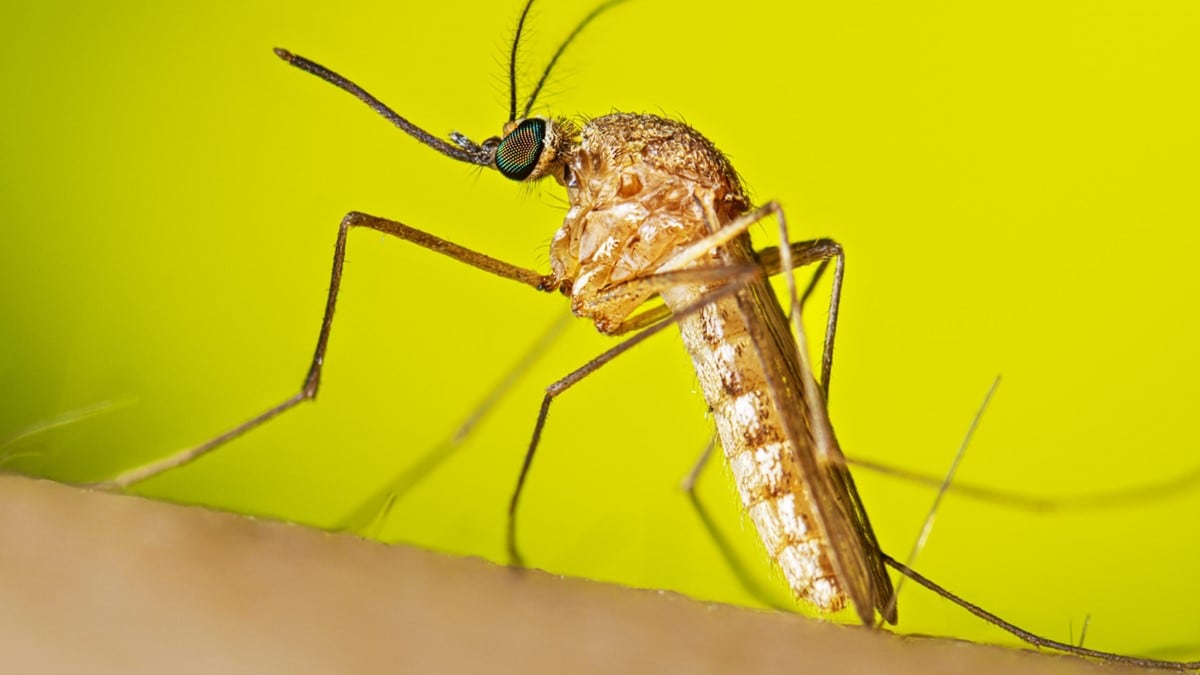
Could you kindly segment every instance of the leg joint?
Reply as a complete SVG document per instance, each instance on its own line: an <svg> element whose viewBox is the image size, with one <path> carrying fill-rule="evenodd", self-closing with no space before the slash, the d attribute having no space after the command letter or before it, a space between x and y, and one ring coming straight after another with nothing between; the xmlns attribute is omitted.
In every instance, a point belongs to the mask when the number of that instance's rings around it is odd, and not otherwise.
<svg viewBox="0 0 1200 675"><path fill-rule="evenodd" d="M369 215L356 211L349 211L343 218L341 222L342 227L347 229L353 227L362 225L367 220L371 218Z"/></svg>

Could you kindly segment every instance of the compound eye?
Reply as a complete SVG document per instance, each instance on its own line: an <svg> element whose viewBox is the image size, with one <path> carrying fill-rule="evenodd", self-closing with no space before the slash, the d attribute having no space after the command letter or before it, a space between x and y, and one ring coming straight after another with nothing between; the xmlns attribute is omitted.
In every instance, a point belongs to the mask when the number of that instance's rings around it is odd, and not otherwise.
<svg viewBox="0 0 1200 675"><path fill-rule="evenodd" d="M533 172L544 149L547 123L544 119L531 118L523 121L511 132L501 139L496 150L495 158L496 166L505 177L514 180L524 180Z"/></svg>

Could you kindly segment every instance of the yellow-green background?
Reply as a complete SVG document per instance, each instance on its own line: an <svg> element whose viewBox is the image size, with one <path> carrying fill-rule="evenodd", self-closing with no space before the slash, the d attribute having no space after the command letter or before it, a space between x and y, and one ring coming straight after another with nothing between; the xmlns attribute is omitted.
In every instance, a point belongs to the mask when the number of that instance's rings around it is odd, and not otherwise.
<svg viewBox="0 0 1200 675"><path fill-rule="evenodd" d="M782 201L796 237L834 236L850 256L831 408L846 453L940 474L994 374L1006 378L959 474L962 480L1037 494L1073 494L1167 479L1197 464L1197 297L1200 11L1190 2L822 3L634 0L597 22L567 54L542 103L558 114L647 111L687 119L729 154L758 198ZM43 453L7 466L70 480L93 479L202 440L294 391L308 362L324 297L337 219L351 208L389 216L516 263L546 269L548 241L565 209L557 185L530 191L425 150L342 93L277 61L269 48L282 45L339 69L435 134L459 129L477 140L497 132L507 113L503 60L518 4L471 2L94 3L8 1L0 11L0 223L0 438L63 411L104 400L136 403L8 449ZM565 304L372 233L354 235L320 400L187 469L138 488L149 495L327 525L446 436ZM707 438L709 424L677 337L667 334L605 368L557 403L529 483L520 532L528 563L551 570L749 604L676 486ZM1200 651L1198 493L1158 504L1046 517L949 498L918 568L1027 628L1062 637L1091 613L1090 646L1141 652L1182 645L1193 657ZM460 454L397 505L386 538L501 560L505 506L543 387L609 344L580 321L489 418ZM858 483L884 547L899 555L909 548L931 492L862 473ZM902 630L996 641L1004 636L913 588L901 597ZM589 5L545 0L536 8L526 63L535 68ZM757 554L724 474L714 470L701 486L706 502L754 561Z"/></svg>

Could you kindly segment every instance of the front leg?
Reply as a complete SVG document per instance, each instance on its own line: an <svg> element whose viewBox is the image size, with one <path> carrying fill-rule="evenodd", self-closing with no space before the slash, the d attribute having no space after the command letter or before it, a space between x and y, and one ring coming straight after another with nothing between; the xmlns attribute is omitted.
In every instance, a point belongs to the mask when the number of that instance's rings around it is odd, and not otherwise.
<svg viewBox="0 0 1200 675"><path fill-rule="evenodd" d="M494 275L519 282L540 291L554 291L551 277L485 255L401 223L357 212L351 212L341 220L336 241L329 289L316 347L306 375L298 392L246 421L200 444L168 456L125 471L110 479L93 485L105 489L123 489L165 472L190 463L301 403L315 398L318 390L343 270L348 232L353 228L361 227L389 234L450 257Z"/></svg>

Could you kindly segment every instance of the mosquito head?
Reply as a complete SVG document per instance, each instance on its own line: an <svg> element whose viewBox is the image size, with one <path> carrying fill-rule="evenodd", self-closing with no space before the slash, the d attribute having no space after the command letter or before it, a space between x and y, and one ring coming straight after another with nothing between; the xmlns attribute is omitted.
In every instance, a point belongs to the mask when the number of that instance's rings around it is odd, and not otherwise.
<svg viewBox="0 0 1200 675"><path fill-rule="evenodd" d="M528 116L536 99L558 59L584 27L605 10L626 0L607 0L596 7L578 24L560 45L542 73L519 118L517 114L516 61L523 29L534 0L527 0L517 25L509 61L510 97L509 121L504 126L502 136L490 138L478 144L458 132L453 132L448 141L433 135L407 120L352 81L321 65L281 48L274 49L276 55L291 65L316 76L350 93L402 130L422 143L453 159L496 169L507 178L518 181L533 181L545 176L561 158L577 133L577 127L567 120Z"/></svg>

